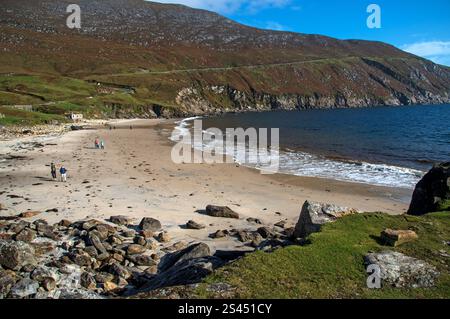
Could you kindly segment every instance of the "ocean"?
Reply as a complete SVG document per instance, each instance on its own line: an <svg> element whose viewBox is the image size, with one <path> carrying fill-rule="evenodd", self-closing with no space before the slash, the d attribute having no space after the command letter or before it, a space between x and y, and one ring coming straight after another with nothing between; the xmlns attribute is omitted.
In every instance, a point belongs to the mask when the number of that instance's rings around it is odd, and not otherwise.
<svg viewBox="0 0 450 319"><path fill-rule="evenodd" d="M203 118L203 129L218 128L224 131L228 128L279 128L280 140L280 173L302 176L316 177L376 185L412 189L424 174L436 163L450 160L450 105L431 105L427 106L381 107L349 109L311 110L228 114L221 116ZM193 118L180 121L177 128L180 134L187 131L192 124Z"/></svg>

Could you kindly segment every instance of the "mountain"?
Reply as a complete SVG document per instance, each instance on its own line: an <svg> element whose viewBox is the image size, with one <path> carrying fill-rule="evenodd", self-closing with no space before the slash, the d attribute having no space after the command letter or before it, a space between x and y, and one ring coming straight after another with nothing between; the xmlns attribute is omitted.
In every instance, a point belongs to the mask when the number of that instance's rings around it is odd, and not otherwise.
<svg viewBox="0 0 450 319"><path fill-rule="evenodd" d="M92 116L127 117L182 116L237 111L339 107L356 107L376 105L400 105L450 102L450 69L402 51L386 43L354 40L339 40L328 37L257 29L239 24L215 13L179 5L162 4L140 0L2 0L0 11L0 104L34 104L42 112L64 113L68 110L77 110ZM66 7L73 2L81 6L82 29L72 29L66 27Z"/></svg>

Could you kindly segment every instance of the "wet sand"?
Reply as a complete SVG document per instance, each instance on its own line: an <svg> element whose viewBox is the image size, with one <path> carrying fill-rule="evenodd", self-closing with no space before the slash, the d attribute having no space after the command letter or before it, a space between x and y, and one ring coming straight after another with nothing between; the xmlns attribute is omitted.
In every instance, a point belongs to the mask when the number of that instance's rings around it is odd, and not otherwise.
<svg viewBox="0 0 450 319"><path fill-rule="evenodd" d="M174 121L156 120L141 120L115 123L116 129L104 129L69 132L61 136L42 138L29 137L11 141L0 141L0 150L3 158L0 162L0 202L6 209L0 211L0 216L11 216L30 210L44 212L33 219L42 218L54 223L66 218L73 221L87 218L106 219L113 215L128 215L138 223L142 217L153 217L160 220L174 242L178 241L193 242L204 241L214 248L233 249L243 245L232 238L216 240L210 239L208 235L220 229L253 229L258 226L245 220L250 217L260 219L268 226L285 219L288 227L295 226L304 200L320 201L354 208L363 211L381 211L393 214L404 213L413 190L382 187L320 179L282 175L261 175L258 171L233 164L174 164L171 159L172 142L168 140ZM231 220L206 216L196 211L204 208L209 204L228 206L240 214L240 220ZM68 183L51 181L49 164L53 161L59 166L64 165L68 170ZM183 226L190 219L208 226L203 230L186 230ZM26 141L39 141L44 147L31 149L18 149ZM95 137L105 140L106 150L94 149ZM12 156L24 156L20 158L4 159ZM45 212L56 207L57 212ZM133 130L128 129L133 124Z"/></svg>

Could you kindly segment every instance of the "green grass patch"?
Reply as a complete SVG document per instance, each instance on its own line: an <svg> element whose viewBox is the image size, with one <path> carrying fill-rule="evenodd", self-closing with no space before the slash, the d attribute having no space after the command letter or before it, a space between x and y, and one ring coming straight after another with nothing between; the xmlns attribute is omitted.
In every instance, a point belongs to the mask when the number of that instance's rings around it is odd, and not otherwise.
<svg viewBox="0 0 450 319"><path fill-rule="evenodd" d="M15 109L7 107L0 107L0 114L4 115L4 117L0 117L0 125L10 126L11 125L28 125L28 126L44 124L50 124L56 121L62 123L67 122L67 118L63 116L54 114L47 114L39 112L33 112Z"/></svg>
<svg viewBox="0 0 450 319"><path fill-rule="evenodd" d="M435 298L450 298L450 261L438 252L444 250L450 252L449 246L444 243L450 240L450 212L431 214L425 217L395 216L373 213L350 216L324 226L322 232L310 235L310 244L305 246L292 246L276 250L272 253L256 252L219 270L206 279L205 283L227 283L237 288L237 298ZM434 265L442 272L436 287L429 289L402 289L387 287L377 290L368 289L366 283L367 276L362 258L370 251L391 250L395 248L382 246L379 241L379 235L384 228L403 229L413 229L419 236L419 240L394 249L409 256L422 259ZM210 297L203 284L197 292L203 297Z"/></svg>

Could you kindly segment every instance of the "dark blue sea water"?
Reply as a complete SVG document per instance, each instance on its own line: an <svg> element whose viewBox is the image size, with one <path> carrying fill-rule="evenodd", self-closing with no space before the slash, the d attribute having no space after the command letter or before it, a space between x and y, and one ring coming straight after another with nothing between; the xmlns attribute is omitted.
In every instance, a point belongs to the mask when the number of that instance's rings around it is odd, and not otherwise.
<svg viewBox="0 0 450 319"><path fill-rule="evenodd" d="M280 128L281 164L280 169L282 173L304 176L311 176L388 186L412 188L420 178L435 162L450 161L450 105L431 106L381 107L354 109L310 110L302 111L281 111L261 113L228 114L220 117L203 119L203 129L214 127L222 129L239 127L276 128Z"/></svg>

